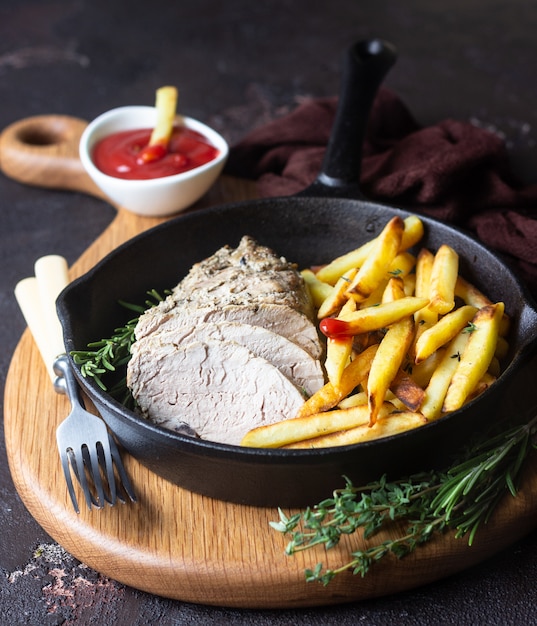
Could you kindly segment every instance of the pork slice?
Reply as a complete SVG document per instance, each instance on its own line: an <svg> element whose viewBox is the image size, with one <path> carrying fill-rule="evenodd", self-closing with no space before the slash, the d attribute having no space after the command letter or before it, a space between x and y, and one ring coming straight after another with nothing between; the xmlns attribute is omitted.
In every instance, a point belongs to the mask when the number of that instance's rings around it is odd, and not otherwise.
<svg viewBox="0 0 537 626"><path fill-rule="evenodd" d="M149 335L135 342L132 348L132 354L142 351L150 352L163 343L171 343L178 346L184 344L207 340L228 341L233 341L249 349L253 354L270 362L298 387L303 390L309 397L324 385L324 374L319 360L314 358L302 348L288 339L265 328L236 322L217 321L191 326L184 326L171 330Z"/></svg>
<svg viewBox="0 0 537 626"><path fill-rule="evenodd" d="M172 292L171 299L181 306L195 302L197 306L258 303L281 304L290 306L312 318L313 312L312 303L304 281L295 264L289 262L269 248L261 245L249 236L244 236L236 249L225 245L211 256L195 264L188 273Z"/></svg>
<svg viewBox="0 0 537 626"><path fill-rule="evenodd" d="M183 432L184 423L188 424L201 438L216 442L239 445L244 435L252 428L294 416L304 401L302 393L274 366L263 358L256 356L244 346L230 341L204 340L177 346L171 343L165 343L150 351L139 350L134 353L128 367L128 383L143 415L166 428Z"/></svg>
<svg viewBox="0 0 537 626"><path fill-rule="evenodd" d="M135 331L136 342L155 332L159 333L194 327L203 323L232 322L262 327L289 340L302 348L316 360L322 355L322 349L317 330L312 321L304 314L288 306L272 304L227 305L222 307L180 307L168 306L169 302L165 301L156 306L149 309L140 316Z"/></svg>

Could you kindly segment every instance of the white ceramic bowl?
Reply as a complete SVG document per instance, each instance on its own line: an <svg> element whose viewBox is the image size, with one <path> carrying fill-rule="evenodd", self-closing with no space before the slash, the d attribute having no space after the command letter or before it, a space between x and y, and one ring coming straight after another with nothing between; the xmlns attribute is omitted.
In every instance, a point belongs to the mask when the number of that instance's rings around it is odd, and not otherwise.
<svg viewBox="0 0 537 626"><path fill-rule="evenodd" d="M165 216L177 213L193 204L206 193L216 180L222 170L229 152L228 144L222 136L206 125L189 117L179 117L178 121L186 127L203 134L219 151L219 155L213 160L201 166L180 174L147 180L128 180L107 175L98 169L92 161L92 149L99 140L112 133L139 128L153 128L156 122L156 108L148 106L126 106L113 109L100 115L87 126L80 139L79 152L82 163L87 173L113 203L134 213L147 216Z"/></svg>

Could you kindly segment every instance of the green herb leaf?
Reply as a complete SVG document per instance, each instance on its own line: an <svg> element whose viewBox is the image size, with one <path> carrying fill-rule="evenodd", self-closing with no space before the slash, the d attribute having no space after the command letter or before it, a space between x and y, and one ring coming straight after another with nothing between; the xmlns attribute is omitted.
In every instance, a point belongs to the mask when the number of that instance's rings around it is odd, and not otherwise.
<svg viewBox="0 0 537 626"><path fill-rule="evenodd" d="M525 461L536 446L537 420L537 415L527 423L506 430L475 445L445 471L422 472L400 480L388 481L384 475L380 480L358 487L345 477L346 487L333 492L333 497L290 517L280 509L280 522L270 523L272 529L291 536L284 552L289 555L311 549L321 543L326 550L336 546L343 535L361 531L364 539L371 540L381 528L396 521L408 522L406 530L400 537L376 544L372 541L370 547L350 552L348 561L336 569L325 570L321 563L305 571L306 580L326 585L340 573L349 570L355 575L366 576L373 565L390 554L396 558L403 558L428 541L436 534L454 530L456 538L466 537L471 546L480 526L488 521L504 495L516 496L518 479Z"/></svg>

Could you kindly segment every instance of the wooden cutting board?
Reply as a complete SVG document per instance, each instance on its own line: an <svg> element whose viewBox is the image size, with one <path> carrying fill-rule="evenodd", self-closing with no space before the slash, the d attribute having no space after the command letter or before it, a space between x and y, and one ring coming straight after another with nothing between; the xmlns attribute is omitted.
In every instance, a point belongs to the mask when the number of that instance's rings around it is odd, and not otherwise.
<svg viewBox="0 0 537 626"><path fill-rule="evenodd" d="M30 513L52 538L88 566L126 585L168 598L211 605L247 608L283 608L328 605L367 599L403 591L443 578L488 558L530 532L537 523L537 459L528 465L518 497L505 497L490 523L480 530L471 549L464 539L455 539L451 533L437 537L401 561L390 557L376 565L364 579L349 573L338 577L326 587L305 582L304 570L320 561L332 569L345 562L350 550L367 546L359 534L344 538L338 547L326 553L323 548L289 557L283 553L288 539L269 528L269 521L279 518L276 510L230 504L194 494L164 481L124 453L125 466L137 491L138 502L92 511L82 508L79 516L74 512L66 488L55 443L55 429L69 411L68 399L55 393L32 336L26 330L13 355L6 382L4 426L9 465L16 488ZM55 162L59 153L69 166L70 187L99 195L80 170L76 154L76 141L86 122L77 121L78 127L66 139L62 133L47 145L14 146L13 153L37 151L36 162L28 166L32 159L2 158L3 172L25 183L44 184L36 172L43 171L50 182L50 161ZM70 269L73 278L85 272L117 245L163 220L137 217L119 208L115 220ZM254 197L253 187L244 181L223 177L204 200L204 205ZM13 128L0 137L0 150L13 142ZM56 187L66 187L64 175L53 168ZM32 121L37 129L49 118Z"/></svg>

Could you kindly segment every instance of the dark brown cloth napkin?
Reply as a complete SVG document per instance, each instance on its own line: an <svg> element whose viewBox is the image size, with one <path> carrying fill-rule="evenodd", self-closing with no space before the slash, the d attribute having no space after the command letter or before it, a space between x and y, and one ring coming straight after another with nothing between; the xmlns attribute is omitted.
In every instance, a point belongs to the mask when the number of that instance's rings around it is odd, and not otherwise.
<svg viewBox="0 0 537 626"><path fill-rule="evenodd" d="M504 141L492 132L461 121L447 119L428 127L421 127L401 100L392 91L381 89L376 98L369 119L363 151L361 175L361 190L370 199L429 215L469 230L489 247L511 257L533 293L537 296L537 185L522 185L513 174ZM336 97L307 100L289 114L254 130L231 149L226 169L227 174L256 180L262 197L292 195L307 187L319 173L338 102Z"/></svg>

